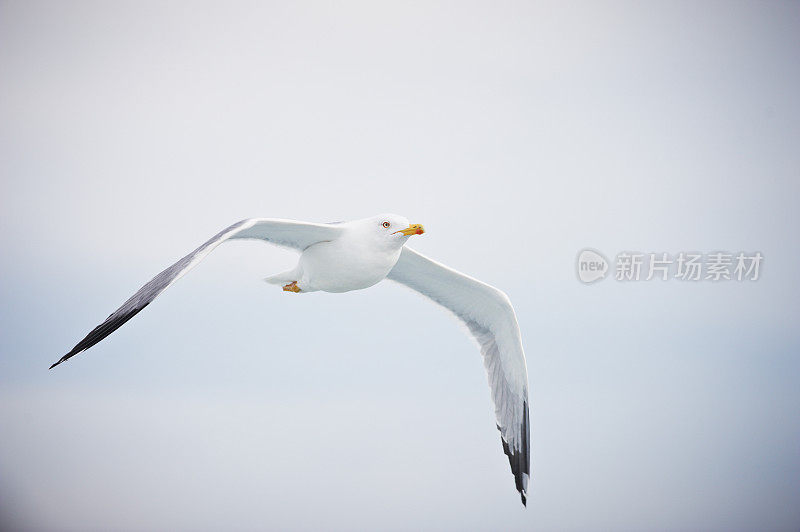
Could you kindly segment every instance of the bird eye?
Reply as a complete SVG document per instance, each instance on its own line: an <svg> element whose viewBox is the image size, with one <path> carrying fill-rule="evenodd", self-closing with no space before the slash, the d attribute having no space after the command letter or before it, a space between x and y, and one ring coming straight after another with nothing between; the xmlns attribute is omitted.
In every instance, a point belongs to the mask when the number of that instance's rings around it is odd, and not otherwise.
<svg viewBox="0 0 800 532"><path fill-rule="evenodd" d="M389 228L391 224L387 221L384 221L382 224L383 227L385 228Z"/></svg>

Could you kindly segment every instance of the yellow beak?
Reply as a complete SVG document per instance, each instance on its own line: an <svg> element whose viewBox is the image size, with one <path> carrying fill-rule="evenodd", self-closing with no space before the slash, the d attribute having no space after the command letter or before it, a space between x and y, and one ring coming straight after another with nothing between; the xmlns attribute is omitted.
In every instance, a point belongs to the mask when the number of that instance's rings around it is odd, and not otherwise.
<svg viewBox="0 0 800 532"><path fill-rule="evenodd" d="M424 233L424 227L420 224L411 224L408 228L398 231L392 234L401 233L406 236L414 235L415 234L419 235Z"/></svg>

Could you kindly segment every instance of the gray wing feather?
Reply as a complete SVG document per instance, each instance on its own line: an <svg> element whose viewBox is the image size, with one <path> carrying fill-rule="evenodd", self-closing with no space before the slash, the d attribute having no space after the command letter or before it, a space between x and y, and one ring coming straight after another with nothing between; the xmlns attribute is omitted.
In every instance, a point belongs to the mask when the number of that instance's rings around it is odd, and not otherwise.
<svg viewBox="0 0 800 532"><path fill-rule="evenodd" d="M51 369L79 353L88 349L108 336L141 311L173 283L198 263L219 244L230 238L264 240L280 245L302 250L315 243L336 238L342 229L325 224L319 224L277 219L247 219L236 223L223 230L169 267L158 274L140 289L66 354L49 368Z"/></svg>
<svg viewBox="0 0 800 532"><path fill-rule="evenodd" d="M522 502L526 504L527 485L530 474L530 461L527 369L518 326L513 307L505 294L497 289L445 266L405 247L397 263L386 277L409 287L451 311L466 325L480 347L487 374L503 449L508 458Z"/></svg>

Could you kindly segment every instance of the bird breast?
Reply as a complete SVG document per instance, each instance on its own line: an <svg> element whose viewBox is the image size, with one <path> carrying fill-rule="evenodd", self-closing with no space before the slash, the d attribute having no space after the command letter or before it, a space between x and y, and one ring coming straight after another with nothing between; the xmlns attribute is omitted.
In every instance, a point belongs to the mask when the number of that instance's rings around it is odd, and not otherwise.
<svg viewBox="0 0 800 532"><path fill-rule="evenodd" d="M302 273L302 278L298 284L305 291L345 292L369 287L383 280L398 260L401 249L393 250L382 250L352 242L330 241L315 244L306 249L301 255L299 263Z"/></svg>

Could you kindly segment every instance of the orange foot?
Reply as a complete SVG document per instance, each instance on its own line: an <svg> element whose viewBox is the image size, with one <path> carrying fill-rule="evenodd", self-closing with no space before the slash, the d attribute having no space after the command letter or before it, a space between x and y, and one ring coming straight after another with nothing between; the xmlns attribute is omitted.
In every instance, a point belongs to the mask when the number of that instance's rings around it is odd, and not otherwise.
<svg viewBox="0 0 800 532"><path fill-rule="evenodd" d="M283 291L289 291L297 293L301 291L300 287L297 286L297 282L293 280L293 282L283 286Z"/></svg>

